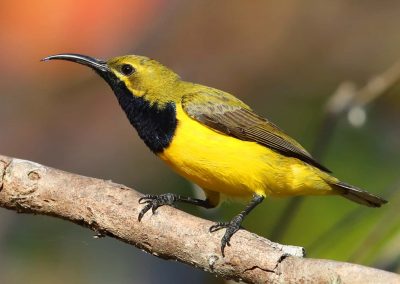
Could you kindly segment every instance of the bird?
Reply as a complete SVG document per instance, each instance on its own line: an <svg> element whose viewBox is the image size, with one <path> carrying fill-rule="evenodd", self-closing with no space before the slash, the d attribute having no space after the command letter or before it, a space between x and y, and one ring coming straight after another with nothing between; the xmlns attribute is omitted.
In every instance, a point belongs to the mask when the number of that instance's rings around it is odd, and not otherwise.
<svg viewBox="0 0 400 284"><path fill-rule="evenodd" d="M379 207L388 201L362 189L344 182L333 176L329 170L317 161L299 143L270 121L257 113L249 106L233 95L218 89L185 81L173 71L157 61L144 56L130 55L115 57L106 61L85 55L69 53L47 56L43 61L56 60L65 60L84 65L92 69L107 82L132 126L150 150L180 175L199 186L205 192L205 200L171 193L156 194L147 194L139 199L139 203L144 205L138 216L138 222L151 209L153 213L162 205L174 205L178 202L188 203L205 208L213 208L218 206L223 197L241 198L249 201L244 209L228 222L217 222L209 228L210 232L226 229L220 244L221 255L225 257L225 248L230 245L231 238L239 230L245 217L267 197L282 197L304 195L340 195L354 202L371 207Z"/></svg>

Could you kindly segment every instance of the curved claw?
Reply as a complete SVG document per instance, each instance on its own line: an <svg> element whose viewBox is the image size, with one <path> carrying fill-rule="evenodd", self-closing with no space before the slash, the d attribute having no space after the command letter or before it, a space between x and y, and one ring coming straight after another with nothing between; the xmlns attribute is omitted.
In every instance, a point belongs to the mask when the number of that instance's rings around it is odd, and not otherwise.
<svg viewBox="0 0 400 284"><path fill-rule="evenodd" d="M233 235L238 229L234 231L231 232L228 228L223 237L221 240L221 253L223 257L225 257L224 250L226 246L231 246L230 241L230 240Z"/></svg>
<svg viewBox="0 0 400 284"><path fill-rule="evenodd" d="M138 221L140 222L146 212L151 208L152 208L153 205L150 203L146 205L141 211L138 216Z"/></svg>
<svg viewBox="0 0 400 284"><path fill-rule="evenodd" d="M138 221L140 222L146 212L152 209L152 213L154 214L156 210L159 206L163 205L158 202L158 196L149 194L148 194L143 197L140 198L138 202L140 204L146 204L145 206L140 212L138 216Z"/></svg>
<svg viewBox="0 0 400 284"><path fill-rule="evenodd" d="M155 195L147 194L146 195L140 198L138 202L139 204L143 204L151 202L152 200L156 198L156 196Z"/></svg>
<svg viewBox="0 0 400 284"><path fill-rule="evenodd" d="M226 229L225 233L221 240L221 252L223 257L225 257L224 251L226 246L231 246L230 242L231 238L238 230L242 228L241 224L243 220L243 216L239 214L239 215L235 216L230 222L219 222L211 226L209 229L210 232L215 232L221 229L226 228Z"/></svg>
<svg viewBox="0 0 400 284"><path fill-rule="evenodd" d="M228 222L219 222L213 225L209 228L209 232L215 232L221 229L226 228L230 225L229 224Z"/></svg>
<svg viewBox="0 0 400 284"><path fill-rule="evenodd" d="M141 204L146 204L142 210L140 212L138 216L139 223L147 211L151 209L153 214L155 213L158 207L165 205L173 205L176 200L176 196L174 194L166 193L168 194L155 195L151 194L147 194L139 199L138 203Z"/></svg>

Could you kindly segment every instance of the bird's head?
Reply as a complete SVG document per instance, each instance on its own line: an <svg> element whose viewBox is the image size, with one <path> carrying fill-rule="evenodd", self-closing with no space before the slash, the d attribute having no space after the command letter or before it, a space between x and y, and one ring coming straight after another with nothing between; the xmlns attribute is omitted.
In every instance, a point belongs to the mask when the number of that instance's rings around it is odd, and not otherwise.
<svg viewBox="0 0 400 284"><path fill-rule="evenodd" d="M176 99L176 92L169 91L177 88L177 84L179 84L180 80L178 75L160 63L156 61L143 56L131 55L123 56L112 58L106 61L83 55L75 54L59 54L44 58L43 61L52 60L66 60L81 64L89 67L96 71L111 87L118 97L121 91L127 93L127 89L134 96L140 97L145 96L153 102L162 103Z"/></svg>

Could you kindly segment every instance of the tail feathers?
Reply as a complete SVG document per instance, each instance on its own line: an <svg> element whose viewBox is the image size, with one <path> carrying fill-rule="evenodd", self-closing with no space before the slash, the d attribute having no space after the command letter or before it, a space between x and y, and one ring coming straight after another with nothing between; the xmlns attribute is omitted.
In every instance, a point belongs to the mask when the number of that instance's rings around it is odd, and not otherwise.
<svg viewBox="0 0 400 284"><path fill-rule="evenodd" d="M387 201L380 197L376 196L361 189L345 183L343 182L339 182L335 184L334 185L335 189L340 193L340 195L352 201L366 206L373 207L379 207L384 204L388 202Z"/></svg>

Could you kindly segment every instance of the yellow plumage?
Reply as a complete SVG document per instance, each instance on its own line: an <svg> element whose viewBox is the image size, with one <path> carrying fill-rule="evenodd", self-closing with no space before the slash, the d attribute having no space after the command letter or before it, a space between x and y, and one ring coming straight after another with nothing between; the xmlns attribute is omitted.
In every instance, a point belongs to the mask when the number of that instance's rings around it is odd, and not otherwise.
<svg viewBox="0 0 400 284"><path fill-rule="evenodd" d="M253 142L239 140L230 136L215 131L192 119L183 110L179 104L177 110L178 125L175 136L169 147L158 156L181 175L197 184L206 190L219 192L229 196L240 197L248 197L254 193L264 196L281 196L310 194L315 195L322 195L331 193L332 189L323 179L328 179L335 181L329 175L297 159L284 156L270 149Z"/></svg>

